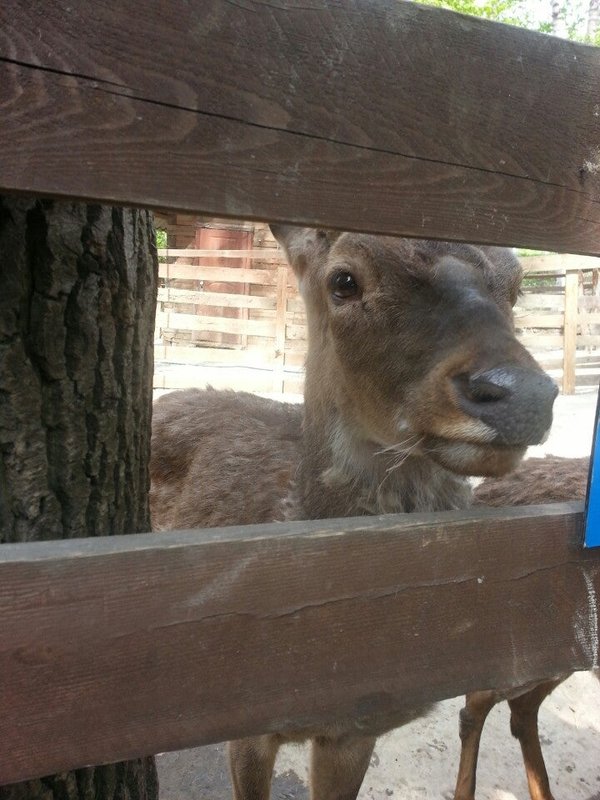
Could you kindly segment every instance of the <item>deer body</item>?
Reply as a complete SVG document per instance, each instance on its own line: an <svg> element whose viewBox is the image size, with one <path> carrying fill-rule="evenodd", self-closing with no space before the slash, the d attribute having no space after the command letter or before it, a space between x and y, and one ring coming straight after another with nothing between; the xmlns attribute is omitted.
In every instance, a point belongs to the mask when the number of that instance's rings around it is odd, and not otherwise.
<svg viewBox="0 0 600 800"><path fill-rule="evenodd" d="M151 504L155 527L202 526L283 519L330 518L382 513L460 509L471 502L467 475L500 475L517 466L527 446L541 441L549 427L556 388L514 336L512 312L521 278L520 266L509 250L351 234L336 235L279 225L274 230L298 278L307 309L309 336L301 436L299 411L242 394L185 392L166 397L157 402L153 440ZM427 712L425 707L413 708L408 701L382 714L364 715L316 729L289 730L230 743L230 762L236 800L267 800L277 748L285 741L312 739L311 794L314 800L352 800L359 790L377 736ZM200 422L207 413L213 417L211 427Z"/></svg>

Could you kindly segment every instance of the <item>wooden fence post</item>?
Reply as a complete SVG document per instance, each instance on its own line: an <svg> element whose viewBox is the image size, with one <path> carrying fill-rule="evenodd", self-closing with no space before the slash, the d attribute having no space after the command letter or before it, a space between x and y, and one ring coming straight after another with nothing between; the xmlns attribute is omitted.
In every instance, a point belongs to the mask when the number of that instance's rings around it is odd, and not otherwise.
<svg viewBox="0 0 600 800"><path fill-rule="evenodd" d="M563 366L562 390L564 395L575 394L576 378L576 351L578 304L578 288L579 282L577 270L567 270L565 280L563 346Z"/></svg>
<svg viewBox="0 0 600 800"><path fill-rule="evenodd" d="M275 353L273 368L273 391L284 393L284 377L285 355L287 299L287 287L288 271L286 266L280 266L277 270L276 299Z"/></svg>

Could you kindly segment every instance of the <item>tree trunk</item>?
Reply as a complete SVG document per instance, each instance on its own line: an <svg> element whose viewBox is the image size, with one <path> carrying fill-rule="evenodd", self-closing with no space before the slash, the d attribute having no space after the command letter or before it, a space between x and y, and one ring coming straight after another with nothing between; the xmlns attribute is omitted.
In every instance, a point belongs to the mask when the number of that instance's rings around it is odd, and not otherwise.
<svg viewBox="0 0 600 800"><path fill-rule="evenodd" d="M157 261L152 218L148 212L66 202L0 197L0 542L16 542L149 531L150 526L148 502L154 318L157 274ZM0 788L0 800L154 800L159 793L153 757L101 767L93 767Z"/></svg>
<svg viewBox="0 0 600 800"><path fill-rule="evenodd" d="M587 31L587 36L590 41L594 41L600 29L600 0L590 0L588 12Z"/></svg>
<svg viewBox="0 0 600 800"><path fill-rule="evenodd" d="M552 33L557 36L567 38L568 35L566 21L564 0L551 0L551 15Z"/></svg>

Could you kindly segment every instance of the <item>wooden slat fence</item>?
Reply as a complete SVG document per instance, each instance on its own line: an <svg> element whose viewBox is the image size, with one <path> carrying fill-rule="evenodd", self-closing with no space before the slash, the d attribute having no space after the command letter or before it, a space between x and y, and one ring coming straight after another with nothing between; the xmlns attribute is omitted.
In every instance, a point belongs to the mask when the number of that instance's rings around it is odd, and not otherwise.
<svg viewBox="0 0 600 800"><path fill-rule="evenodd" d="M158 346L156 358L155 388L180 388L184 386L211 384L271 393L300 394L303 386L302 368L306 347L306 322L303 303L299 296L295 279L280 249L228 250L208 251L191 248L186 250L166 248L160 250L159 278L161 283L158 296L156 325ZM202 335L213 331L244 335L245 346L216 346L210 340L202 341ZM205 262L210 258L241 259L260 262L261 268L241 269L210 265ZM245 289L236 293L203 291L204 281L210 284L216 281ZM246 320L219 316L219 308L239 308L247 310ZM181 305L189 309L191 304L201 308L201 314L177 313ZM195 290L177 288L184 280L187 285L191 279L198 284ZM186 335L190 331L196 331L195 347L191 347ZM203 265L194 265L191 260L203 258ZM189 369L189 365L205 367L201 371ZM209 316L205 311L214 306L215 313ZM226 368L222 383L218 372ZM271 263L270 268L264 268L264 262Z"/></svg>
<svg viewBox="0 0 600 800"><path fill-rule="evenodd" d="M574 394L577 385L597 385L600 378L600 297L597 293L599 285L600 259L568 255L543 255L522 257L525 276L522 295L517 302L515 317L520 339L534 354L540 363L559 381L564 394Z"/></svg>
<svg viewBox="0 0 600 800"><path fill-rule="evenodd" d="M306 345L306 322L303 304L293 277L280 250L214 251L161 249L159 274L164 285L159 289L157 319L158 340L166 338L172 343L158 346L155 388L165 389L219 382L216 365L228 368L222 385L265 392L299 394L302 390L302 367ZM578 384L598 383L600 376L600 295L592 294L598 286L600 259L580 256L543 255L522 257L526 280L515 310L517 329L521 340L549 372L560 381L563 393L572 394ZM243 348L221 347L199 340L194 348L175 340L173 331L219 332L244 335L251 343ZM273 262L270 269L241 269L180 263L180 258L217 257ZM177 312L180 305L244 308L249 312L245 320ZM202 281L250 285L250 291L236 294L202 291ZM177 289L180 279L198 281L198 290ZM254 375L231 372L234 367L254 368ZM185 365L204 366L204 371L186 369ZM261 287L261 295L252 294L253 287Z"/></svg>

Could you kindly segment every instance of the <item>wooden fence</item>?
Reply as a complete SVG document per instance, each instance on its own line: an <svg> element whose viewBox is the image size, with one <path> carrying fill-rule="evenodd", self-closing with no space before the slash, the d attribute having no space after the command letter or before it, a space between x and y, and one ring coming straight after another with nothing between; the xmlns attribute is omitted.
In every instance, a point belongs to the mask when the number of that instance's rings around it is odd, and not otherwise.
<svg viewBox="0 0 600 800"><path fill-rule="evenodd" d="M302 368L306 352L307 334L304 308L295 280L280 250L202 250L190 249L160 249L159 277L162 284L158 294L155 389L211 385L262 392L301 394L303 385ZM578 256L546 255L522 257L526 281L514 312L519 338L553 376L560 380L563 393L573 394L577 384L598 384L600 377L600 297L597 293L600 259ZM262 264L260 269L215 266L214 261L228 259L250 263L256 259ZM216 345L214 332L243 337L243 344ZM244 319L233 319L222 312L231 308L245 309ZM190 332L195 332L195 343L191 344ZM189 370L192 365L203 369Z"/></svg>
<svg viewBox="0 0 600 800"><path fill-rule="evenodd" d="M515 321L521 342L531 350L538 360L560 382L563 394L574 394L577 385L598 385L600 378L600 297L597 293L600 270L600 259L567 255L523 256L522 261L525 274L523 288L515 309Z"/></svg>
<svg viewBox="0 0 600 800"><path fill-rule="evenodd" d="M163 285L159 288L156 325L159 344L155 350L157 369L154 382L155 388L178 388L195 384L194 374L184 367L163 374L164 364L203 365L211 377L208 382L219 385L214 375L214 365L251 369L256 374L242 378L235 388L247 388L255 391L300 393L302 389L302 369L306 348L306 323L303 303L299 296L295 280L280 250L230 250L166 249L160 251L159 279ZM216 260L260 260L262 269L215 266ZM239 344L217 345L211 335L216 332L228 335L237 334L243 339ZM241 308L247 312L242 319L223 316L223 309ZM195 333L195 344L191 346L191 337L185 337L190 331ZM203 386L207 379L200 375L195 381ZM209 262L201 265L189 263L199 259ZM265 268L264 261L271 262L271 268ZM189 288L191 281L196 285L194 289ZM179 288L183 281L188 288Z"/></svg>
<svg viewBox="0 0 600 800"><path fill-rule="evenodd" d="M0 7L0 90L6 100L0 122L0 190L30 193L402 235L524 246L600 256L597 90L600 82L598 50L521 30L394 0L367 0L230 4L222 0L137 2L135 15L119 1L40 4L6 0ZM444 698L475 688L509 686L599 664L597 596L600 591L600 554L582 550L582 506L311 522L264 527L1 546L0 551L1 687L0 784L74 767L271 730L296 722L306 725L381 706L398 694L417 702ZM265 667L265 647L279 674Z"/></svg>

